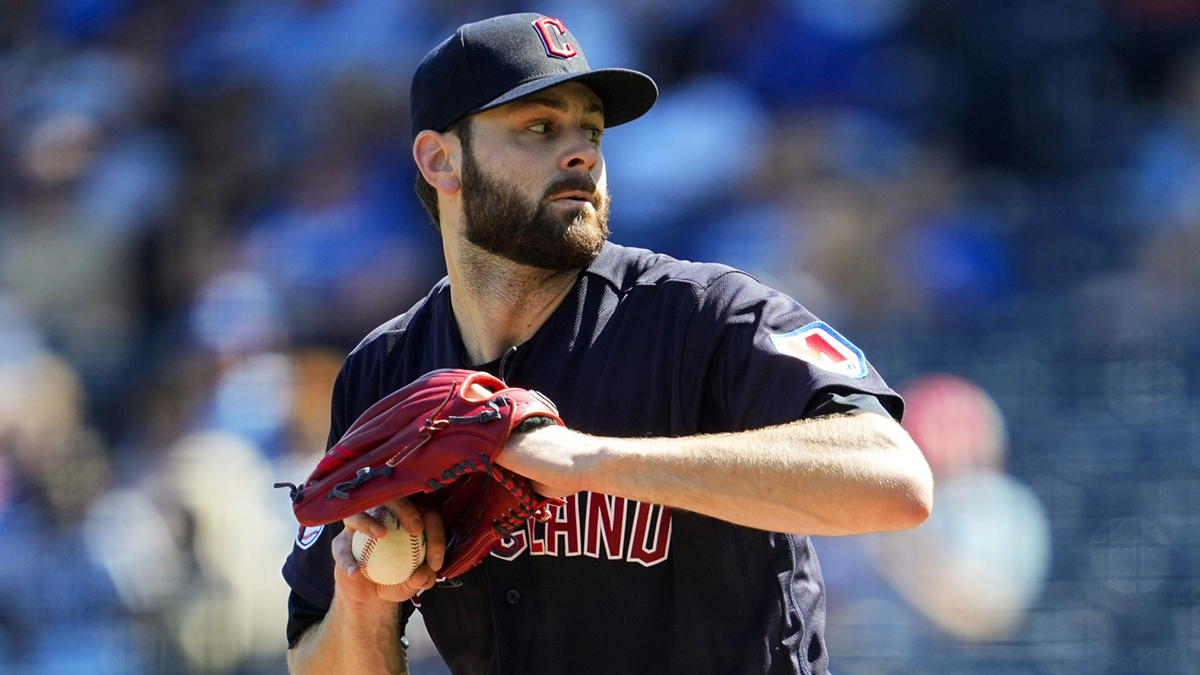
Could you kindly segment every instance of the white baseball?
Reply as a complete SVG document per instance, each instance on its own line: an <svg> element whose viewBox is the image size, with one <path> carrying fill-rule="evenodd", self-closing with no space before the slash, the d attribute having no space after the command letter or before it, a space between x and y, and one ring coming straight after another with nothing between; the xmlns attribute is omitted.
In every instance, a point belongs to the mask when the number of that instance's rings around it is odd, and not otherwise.
<svg viewBox="0 0 1200 675"><path fill-rule="evenodd" d="M394 514L385 508L380 508L369 513L387 528L387 533L384 537L377 539L361 531L355 531L352 541L352 552L365 578L379 585L394 585L406 581L424 560L426 552L425 534L412 535L402 528Z"/></svg>

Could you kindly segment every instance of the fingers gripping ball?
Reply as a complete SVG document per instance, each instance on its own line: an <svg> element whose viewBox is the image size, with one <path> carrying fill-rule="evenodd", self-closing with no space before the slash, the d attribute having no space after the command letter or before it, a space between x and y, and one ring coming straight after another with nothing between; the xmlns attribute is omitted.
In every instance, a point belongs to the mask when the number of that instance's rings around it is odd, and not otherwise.
<svg viewBox="0 0 1200 675"><path fill-rule="evenodd" d="M385 509L376 509L369 513L388 529L386 535L378 539L358 530L354 533L352 541L352 552L365 578L379 585L396 585L408 580L425 558L426 546L424 534L412 535L402 528L394 514Z"/></svg>

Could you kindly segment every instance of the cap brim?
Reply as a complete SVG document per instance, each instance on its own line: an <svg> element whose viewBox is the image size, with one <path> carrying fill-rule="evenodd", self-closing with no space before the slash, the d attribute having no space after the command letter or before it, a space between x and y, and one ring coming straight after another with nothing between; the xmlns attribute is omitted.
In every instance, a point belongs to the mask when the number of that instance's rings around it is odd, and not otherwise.
<svg viewBox="0 0 1200 675"><path fill-rule="evenodd" d="M658 97L658 88L649 76L634 70L615 68L605 68L576 73L566 73L535 79L510 90L503 95L466 113L473 114L494 108L534 93L568 82L579 82L591 88L600 99L604 107L605 127L613 127L637 119L652 108Z"/></svg>

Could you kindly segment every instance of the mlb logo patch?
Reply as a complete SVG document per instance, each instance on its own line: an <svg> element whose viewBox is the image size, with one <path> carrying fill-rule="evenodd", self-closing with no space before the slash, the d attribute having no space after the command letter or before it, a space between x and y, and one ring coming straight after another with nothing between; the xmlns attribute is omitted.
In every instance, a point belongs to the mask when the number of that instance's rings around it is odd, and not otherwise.
<svg viewBox="0 0 1200 675"><path fill-rule="evenodd" d="M316 527L309 527L301 526L297 537L296 544L300 549L309 549L318 539L323 531L324 525Z"/></svg>
<svg viewBox="0 0 1200 675"><path fill-rule="evenodd" d="M817 321L786 334L773 334L769 336L772 344L779 353L802 360L824 370L855 379L865 377L868 372L864 353L849 341L823 322Z"/></svg>

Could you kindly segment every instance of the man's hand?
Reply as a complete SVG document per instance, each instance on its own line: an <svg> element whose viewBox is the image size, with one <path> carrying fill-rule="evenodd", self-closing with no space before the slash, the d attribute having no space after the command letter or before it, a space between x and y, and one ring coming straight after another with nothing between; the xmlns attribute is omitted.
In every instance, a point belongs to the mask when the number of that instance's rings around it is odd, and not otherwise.
<svg viewBox="0 0 1200 675"><path fill-rule="evenodd" d="M361 603L379 600L396 603L410 599L420 591L433 587L437 577L436 573L442 566L445 554L445 535L442 520L437 512L416 505L404 497L383 505L394 514L405 530L414 535L424 532L426 539L426 559L404 583L386 586L375 584L362 574L352 552L352 541L355 531L361 531L376 538L386 536L386 528L367 513L360 513L344 519L345 529L332 541L332 552L335 563L335 580L338 590L348 602Z"/></svg>
<svg viewBox="0 0 1200 675"><path fill-rule="evenodd" d="M367 513L359 513L344 519L345 529L332 540L335 587L334 601L329 611L321 621L310 627L287 655L289 672L299 675L337 673L408 673L406 658L400 643L399 609L398 604L433 586L445 558L445 535L442 520L436 512L424 509L403 498L386 503L385 507L395 515L404 529L413 534L425 532L427 551L426 559L408 580L400 584L383 586L368 580L359 569L352 552L352 542L355 532L361 531L377 538L386 536L385 528Z"/></svg>

